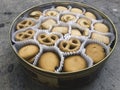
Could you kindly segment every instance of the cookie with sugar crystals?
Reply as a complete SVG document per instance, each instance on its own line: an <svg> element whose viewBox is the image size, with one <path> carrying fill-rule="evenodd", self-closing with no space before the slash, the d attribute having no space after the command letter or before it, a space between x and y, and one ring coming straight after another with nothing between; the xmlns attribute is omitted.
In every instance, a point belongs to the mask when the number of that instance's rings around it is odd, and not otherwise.
<svg viewBox="0 0 120 90"><path fill-rule="evenodd" d="M106 44L109 44L110 42L110 38L108 36L97 33L92 33L91 38L92 39L97 40Z"/></svg>
<svg viewBox="0 0 120 90"><path fill-rule="evenodd" d="M54 25L58 23L53 19L48 19L44 21L43 21L40 26L39 28L46 29L48 29Z"/></svg>
<svg viewBox="0 0 120 90"><path fill-rule="evenodd" d="M54 27L53 27L51 31L53 32L57 32L63 34L63 35L67 33L68 33L68 27L66 26L56 26Z"/></svg>

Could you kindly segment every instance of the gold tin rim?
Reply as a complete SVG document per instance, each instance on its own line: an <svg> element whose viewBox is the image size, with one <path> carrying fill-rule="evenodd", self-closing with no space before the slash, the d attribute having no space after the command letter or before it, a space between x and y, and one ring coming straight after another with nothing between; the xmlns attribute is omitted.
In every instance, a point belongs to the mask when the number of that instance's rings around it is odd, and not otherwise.
<svg viewBox="0 0 120 90"><path fill-rule="evenodd" d="M99 65L100 64L110 56L113 52L116 46L118 39L117 30L114 24L110 18L108 16L98 9L90 5L83 3L79 2L67 1L62 1L60 2L51 2L39 4L29 8L20 13L13 21L10 27L9 34L9 39L10 41L9 42L11 46L15 53L22 61L31 66L31 67L43 72L52 74L57 75L61 75L72 74L85 71L90 69L94 67ZM58 4L56 3L66 4L64 3L69 4L74 4L72 3L82 6L89 7L95 10L101 14L106 18L109 20L113 27L115 31L115 42L113 47L110 52L104 59L90 67L86 68L82 70L71 72L65 72L57 73L48 71L40 68L31 64L25 60L23 58L19 57L18 53L16 52L12 45L11 36L12 27L13 27L15 21L23 14L29 10L36 7L41 6L52 4Z"/></svg>

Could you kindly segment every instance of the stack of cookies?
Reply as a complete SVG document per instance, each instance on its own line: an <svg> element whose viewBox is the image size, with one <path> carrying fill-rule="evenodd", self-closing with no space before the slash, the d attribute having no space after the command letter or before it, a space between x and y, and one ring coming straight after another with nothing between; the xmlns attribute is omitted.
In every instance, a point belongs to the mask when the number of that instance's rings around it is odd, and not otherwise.
<svg viewBox="0 0 120 90"><path fill-rule="evenodd" d="M51 6L53 7L43 9L37 8L39 9L32 9L24 13L21 17L17 19L15 24L12 30L12 39L13 45L17 52L20 58L38 67L42 70L50 72L74 72L83 70L92 66L93 65L98 63L102 61L109 54L111 45L114 40L114 34L112 29L110 23L101 16L95 11L94 10L82 7L62 6Z"/></svg>

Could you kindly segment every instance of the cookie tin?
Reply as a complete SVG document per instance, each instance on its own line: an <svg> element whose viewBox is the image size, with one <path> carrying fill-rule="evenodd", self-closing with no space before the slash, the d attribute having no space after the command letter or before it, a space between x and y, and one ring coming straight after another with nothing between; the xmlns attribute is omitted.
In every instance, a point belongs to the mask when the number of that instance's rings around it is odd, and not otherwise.
<svg viewBox="0 0 120 90"><path fill-rule="evenodd" d="M9 36L10 34L10 43L13 50L16 55L17 58L18 56L18 59L22 65L23 65L25 70L30 77L30 78L35 80L36 82L40 82L42 84L54 87L68 88L71 87L79 85L78 86L82 85L81 86L91 82L94 78L95 80L96 75L100 70L103 66L106 61L108 60L109 56L111 56L112 53L115 48L117 41L117 31L114 24L113 23L108 16L107 16L103 13L97 9L93 7L86 4L75 2L49 2L51 3L47 3L40 5L35 6L26 10L19 15L18 16L13 22L11 26L10 32ZM110 46L111 49L109 54L102 60L96 64L95 64L92 66L81 71L73 72L65 72L59 73L53 72L49 72L45 70L39 68L33 65L19 57L18 54L13 46L15 44L12 41L12 36L13 28L15 27L15 23L19 20L17 19L20 18L24 16L25 14L26 16L26 12L32 11L37 9L41 9L42 10L47 9L52 6L71 6L81 8L81 7L84 8L92 10L94 13L94 11L105 19L109 21L110 24L113 29L113 31L115 38L111 45Z"/></svg>

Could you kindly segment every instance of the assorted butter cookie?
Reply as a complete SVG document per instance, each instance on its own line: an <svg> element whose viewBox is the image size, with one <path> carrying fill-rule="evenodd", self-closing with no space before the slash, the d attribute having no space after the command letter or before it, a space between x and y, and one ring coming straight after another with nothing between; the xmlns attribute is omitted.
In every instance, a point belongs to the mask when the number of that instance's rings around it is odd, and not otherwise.
<svg viewBox="0 0 120 90"><path fill-rule="evenodd" d="M96 33L92 33L91 38L92 39L97 40L106 44L109 44L110 42L110 38L108 36Z"/></svg>
<svg viewBox="0 0 120 90"><path fill-rule="evenodd" d="M89 34L89 30L84 30L83 33L84 36L88 36Z"/></svg>
<svg viewBox="0 0 120 90"><path fill-rule="evenodd" d="M40 26L39 28L46 29L48 29L54 25L58 23L53 19L48 19L44 21L43 21Z"/></svg>
<svg viewBox="0 0 120 90"><path fill-rule="evenodd" d="M28 61L30 60L31 62L31 59L35 57L38 53L39 51L39 47L37 45L33 45L32 44L24 46L18 50L18 55L22 58Z"/></svg>
<svg viewBox="0 0 120 90"><path fill-rule="evenodd" d="M44 45L51 46L55 44L55 43L59 38L59 36L55 34L48 34L50 35L46 34L39 34L37 38L39 42L40 43Z"/></svg>
<svg viewBox="0 0 120 90"><path fill-rule="evenodd" d="M47 52L43 53L40 57L40 58L38 62L38 67L39 67L45 70L53 72L56 70L57 67L58 69L60 60L57 54L53 52Z"/></svg>
<svg viewBox="0 0 120 90"><path fill-rule="evenodd" d="M17 41L21 41L25 40L32 39L35 33L35 31L33 30L29 30L31 29L21 32L17 33L15 36L15 40Z"/></svg>
<svg viewBox="0 0 120 90"><path fill-rule="evenodd" d="M29 15L30 17L35 19L39 19L39 18L42 14L42 12L37 10L38 11L32 11Z"/></svg>
<svg viewBox="0 0 120 90"><path fill-rule="evenodd" d="M64 40L60 41L59 46L60 50L63 52L75 52L79 50L81 45L81 41L79 39L75 38L72 38L68 40Z"/></svg>
<svg viewBox="0 0 120 90"><path fill-rule="evenodd" d="M59 13L56 11L54 10L50 10L46 12L45 15L48 16L57 16Z"/></svg>
<svg viewBox="0 0 120 90"><path fill-rule="evenodd" d="M71 35L76 36L88 36L89 35L89 31L87 30L81 30L76 28L72 28L74 29L71 29Z"/></svg>
<svg viewBox="0 0 120 90"><path fill-rule="evenodd" d="M82 36L82 34L79 29L72 29L71 31L71 35L78 36Z"/></svg>
<svg viewBox="0 0 120 90"><path fill-rule="evenodd" d="M67 32L68 34L68 27L66 26L54 26L51 31L53 32L57 32L63 34L64 36Z"/></svg>
<svg viewBox="0 0 120 90"><path fill-rule="evenodd" d="M98 31L99 32L105 33L109 32L109 30L108 26L102 23L95 23L94 26L94 30Z"/></svg>
<svg viewBox="0 0 120 90"><path fill-rule="evenodd" d="M58 6L55 8L59 11L64 11L68 10L66 7L62 6Z"/></svg>
<svg viewBox="0 0 120 90"><path fill-rule="evenodd" d="M90 20L86 18L80 18L79 20L78 18L77 24L78 24L82 27L86 28L90 28L92 23L91 20Z"/></svg>
<svg viewBox="0 0 120 90"><path fill-rule="evenodd" d="M89 12L86 12L85 15L86 17L92 19L96 19L96 17L93 13Z"/></svg>
<svg viewBox="0 0 120 90"><path fill-rule="evenodd" d="M35 22L31 20L27 19L25 20L24 20L20 22L16 25L16 28L17 30L22 29L36 25L35 24Z"/></svg>
<svg viewBox="0 0 120 90"><path fill-rule="evenodd" d="M87 68L87 62L86 61L82 56L78 55L73 55L75 56L70 56L66 58L65 57L63 69L65 72L74 72L82 70L86 68Z"/></svg>
<svg viewBox="0 0 120 90"><path fill-rule="evenodd" d="M65 22L74 21L76 20L76 16L71 14L66 14L61 16L61 21Z"/></svg>
<svg viewBox="0 0 120 90"><path fill-rule="evenodd" d="M92 57L92 59L94 63L98 63L100 61L105 58L106 54L104 49L103 46L100 45L96 43L91 43L87 45L86 48L86 52L85 50L86 55L88 55L91 59Z"/></svg>
<svg viewBox="0 0 120 90"><path fill-rule="evenodd" d="M77 14L82 14L83 12L81 9L77 8L72 8L70 11Z"/></svg>

